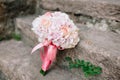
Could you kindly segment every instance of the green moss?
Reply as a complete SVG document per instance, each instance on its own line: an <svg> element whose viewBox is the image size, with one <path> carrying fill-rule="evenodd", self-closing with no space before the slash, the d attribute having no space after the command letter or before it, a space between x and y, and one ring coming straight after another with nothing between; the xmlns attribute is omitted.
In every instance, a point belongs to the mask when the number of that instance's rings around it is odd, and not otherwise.
<svg viewBox="0 0 120 80"><path fill-rule="evenodd" d="M22 40L21 39L21 35L16 33L12 33L12 38L18 41Z"/></svg>
<svg viewBox="0 0 120 80"><path fill-rule="evenodd" d="M65 60L69 62L69 67L70 69L75 68L81 68L86 78L87 77L101 74L102 72L102 68L100 66L96 66L89 62L82 60L77 59L73 60L69 57L66 57Z"/></svg>
<svg viewBox="0 0 120 80"><path fill-rule="evenodd" d="M65 57L65 60L67 61L71 61L73 60L69 57Z"/></svg>
<svg viewBox="0 0 120 80"><path fill-rule="evenodd" d="M14 32L9 35L4 36L0 36L0 41L7 40L14 39L18 41L22 40L21 39L21 35Z"/></svg>

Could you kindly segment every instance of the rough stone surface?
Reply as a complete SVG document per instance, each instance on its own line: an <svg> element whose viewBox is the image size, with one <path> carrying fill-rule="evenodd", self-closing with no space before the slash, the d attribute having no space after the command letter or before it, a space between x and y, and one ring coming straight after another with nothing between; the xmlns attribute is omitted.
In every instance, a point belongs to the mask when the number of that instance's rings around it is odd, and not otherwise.
<svg viewBox="0 0 120 80"><path fill-rule="evenodd" d="M116 33L109 31L103 31L92 28L92 29L80 24L77 24L80 29L80 36L81 40L80 43L75 47L77 48L61 51L59 52L64 54L58 54L57 61L58 66L65 68L66 67L66 63L64 59L66 57L64 56L69 56L73 58L76 58L88 60L92 62L94 64L101 66L103 70L103 74L101 75L100 79L111 80L118 80L120 77L120 52L120 35ZM25 42L32 46L34 45L35 46L38 42L37 43L37 38L33 35L35 35L31 30L31 26L32 20L35 18L31 17L26 17L28 18L17 18L16 21L16 26L20 31L23 35L24 36L23 39ZM74 71L73 69L74 74L79 75L78 72L80 71Z"/></svg>
<svg viewBox="0 0 120 80"><path fill-rule="evenodd" d="M0 72L0 80L7 80L7 78L3 72L1 70Z"/></svg>
<svg viewBox="0 0 120 80"><path fill-rule="evenodd" d="M76 17L75 19L75 21L73 17L73 20L78 23L80 23L84 25L85 25L90 28L94 28L98 29L102 31L108 31L109 30L120 34L120 22L113 20L107 19L97 18L83 15L78 15L80 16L74 16Z"/></svg>
<svg viewBox="0 0 120 80"><path fill-rule="evenodd" d="M35 13L35 9L36 5L35 7L36 1L37 0L0 0L0 39L5 38L11 35L11 34L14 30L15 26L14 28L14 18L18 16L21 16Z"/></svg>
<svg viewBox="0 0 120 80"><path fill-rule="evenodd" d="M105 78L105 80L107 79L108 80L118 80L120 78L119 74L120 76L120 52L119 54L120 50L120 35L109 31L102 31L95 29L90 29L84 26L79 25L80 27L80 34L81 40L79 44L77 45L75 49L65 50L60 53L64 53L63 54L59 54L58 57L58 65L62 67L65 67L66 62L65 62L60 58L64 59L66 57L64 56L69 56L73 58L75 58L84 59L93 63L94 64L101 66L103 70L103 72L101 76Z"/></svg>
<svg viewBox="0 0 120 80"><path fill-rule="evenodd" d="M0 21L3 21L4 19L4 13L5 11L3 6L1 2L0 4Z"/></svg>
<svg viewBox="0 0 120 80"><path fill-rule="evenodd" d="M16 25L15 23L16 27L16 32L19 32L20 31L22 38L23 36L23 41L27 42L25 43L27 44L31 46L32 46L36 43L37 45L37 38L35 34L33 32L30 27L32 24L32 22L35 17L35 16L30 17L32 16L27 16L30 18L23 18L25 17L20 18L16 18L16 23L15 21ZM20 21L23 19L25 21ZM27 23L28 26L26 26ZM29 25L29 29L28 27Z"/></svg>
<svg viewBox="0 0 120 80"><path fill-rule="evenodd" d="M105 18L113 19L118 20L120 21L120 13L119 15L120 11L120 0L41 0L41 2L40 3L43 8L49 10L58 10L62 11L67 12L78 14L90 15L91 16Z"/></svg>
<svg viewBox="0 0 120 80"><path fill-rule="evenodd" d="M2 76L0 72L0 78L1 76L0 80L2 79L3 80L86 80L81 78L81 74L80 76L75 75L70 72L59 67L55 65L51 67L50 71L48 73L45 77L40 74L39 72L41 64L39 56L39 52L35 52L37 53L33 55L30 54L32 48L27 46L21 41L9 40L11 41L4 41L0 42L0 69L2 72ZM9 79L4 79L7 78ZM3 75L4 73L4 77Z"/></svg>

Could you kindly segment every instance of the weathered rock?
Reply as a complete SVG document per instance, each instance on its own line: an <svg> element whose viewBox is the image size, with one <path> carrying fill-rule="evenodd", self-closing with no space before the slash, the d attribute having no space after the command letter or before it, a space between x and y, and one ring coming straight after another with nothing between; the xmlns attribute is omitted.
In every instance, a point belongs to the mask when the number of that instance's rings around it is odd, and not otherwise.
<svg viewBox="0 0 120 80"><path fill-rule="evenodd" d="M7 80L7 78L1 70L0 73L0 80Z"/></svg>
<svg viewBox="0 0 120 80"><path fill-rule="evenodd" d="M4 21L5 16L4 12L5 14L5 10L3 5L2 4L1 2L0 5L0 22L3 21Z"/></svg>
<svg viewBox="0 0 120 80"><path fill-rule="evenodd" d="M37 38L35 34L34 34L32 30L31 32L31 27L30 27L32 24L32 20L36 17L34 16L30 17L32 16L29 17L28 15L29 18L23 18L25 17L21 18L16 18L16 23L15 21L16 25L15 23L16 27L16 32L19 32L20 31L22 38L23 36L23 41L27 42L25 43L27 44L31 46L32 46L36 43L37 45ZM23 19L25 21L20 21ZM26 25L27 23L27 27ZM28 27L29 25L29 29ZM24 23L23 24L23 22L24 22Z"/></svg>
<svg viewBox="0 0 120 80"><path fill-rule="evenodd" d="M78 14L90 15L91 16L105 18L113 19L118 20L120 21L120 13L119 15L120 11L120 1L118 0L42 0L40 3L44 9L51 10L58 10L62 11L67 12Z"/></svg>
<svg viewBox="0 0 120 80"><path fill-rule="evenodd" d="M60 68L55 65L51 67L51 69L45 77L40 74L39 72L41 63L40 60L39 56L39 52L35 52L38 54L31 55L30 53L32 48L28 46L27 46L21 41L18 42L14 40L9 40L11 41L6 41L0 42L0 69L2 72L2 76L0 72L0 77L4 80L6 77L7 79L5 80L86 80L79 77L82 75L78 76L77 76L65 70ZM3 75L4 73L4 77Z"/></svg>
<svg viewBox="0 0 120 80"><path fill-rule="evenodd" d="M91 28L95 28L100 30L103 31L109 30L117 33L120 33L120 22L118 21L108 19L98 18L88 16L83 15L79 16L74 16L76 17L75 20L78 20L74 22L80 23L87 26L87 27ZM74 21L74 18L73 19Z"/></svg>
<svg viewBox="0 0 120 80"><path fill-rule="evenodd" d="M1 1L1 6L2 4L5 8L5 12L6 10L5 15L8 17L12 17L12 18L17 16L20 15L32 14L36 11L35 10L36 5L35 7L36 1L37 0L26 0L28 1L20 0L1 0L0 3Z"/></svg>
<svg viewBox="0 0 120 80"><path fill-rule="evenodd" d="M95 80L103 79L108 80L118 80L120 77L120 52L120 35L109 31L102 31L95 29L88 28L83 25L79 24L78 25L80 29L80 37L81 39L80 43L75 47L77 48L62 51L59 52L64 54L58 54L57 60L57 64L61 67L65 68L66 67L66 63L64 59L67 56L69 56L73 58L76 58L88 60L92 62L94 64L101 66L103 70L103 74L99 77L95 78ZM20 32L21 32L23 36L23 40L27 43L32 46L34 45L34 46L38 43L34 33L31 30L31 25L33 18L34 17L29 17L25 18L17 18L16 21L16 26ZM80 75L79 72L79 71L72 71L75 73L73 74Z"/></svg>
<svg viewBox="0 0 120 80"><path fill-rule="evenodd" d="M35 9L36 5L34 4L36 4L36 0L0 0L0 39L4 38L11 36L11 34L14 30L15 29L14 24L14 18L18 16L24 15L33 14L35 13Z"/></svg>
<svg viewBox="0 0 120 80"><path fill-rule="evenodd" d="M120 78L119 74L120 76L120 52L119 54L120 48L120 35L109 31L102 31L95 29L91 29L84 26L79 25L80 27L80 34L81 40L79 44L77 45L75 49L73 49L62 51L63 54L59 54L58 61L58 65L62 67L65 67L66 62L60 59L64 59L67 56L71 56L73 58L86 59L84 60L90 61L94 64L101 66L103 70L103 72L101 76L104 77L104 78L100 78L100 79L104 79L105 78L105 80L107 79L108 80L118 80Z"/></svg>

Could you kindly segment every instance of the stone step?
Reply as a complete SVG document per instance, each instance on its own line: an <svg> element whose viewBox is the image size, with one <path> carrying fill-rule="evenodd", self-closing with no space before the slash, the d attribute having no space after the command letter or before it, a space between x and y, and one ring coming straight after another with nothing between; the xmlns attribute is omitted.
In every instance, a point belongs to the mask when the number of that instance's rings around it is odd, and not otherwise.
<svg viewBox="0 0 120 80"><path fill-rule="evenodd" d="M80 36L81 40L77 46L75 47L77 48L61 51L59 52L64 54L58 54L56 64L62 68L64 68L66 67L66 63L64 59L67 56L71 56L69 57L83 59L89 61L90 61L94 64L98 65L102 67L103 71L102 76L101 74L99 79L97 76L95 80L100 79L100 80L105 78L105 80L118 80L120 77L120 52L120 36L119 34L108 31L101 31L97 29L92 29L80 24L77 24L80 30ZM38 43L34 33L31 30L31 25L32 21L34 18L34 16L23 18L17 18L16 21L16 27L21 33L23 37L23 41L31 46L35 46ZM78 70L76 71L73 70L72 72L77 75L80 75Z"/></svg>
<svg viewBox="0 0 120 80"><path fill-rule="evenodd" d="M89 15L94 17L105 18L112 19L120 21L120 0L42 0L37 4L41 4L40 7L42 6L43 9L51 10L55 11L53 10L59 10L65 12L79 14Z"/></svg>
<svg viewBox="0 0 120 80"><path fill-rule="evenodd" d="M45 77L40 74L39 72L41 64L39 56L39 52L35 52L37 53L33 55L30 54L32 48L26 45L21 41L9 40L11 41L4 41L0 42L0 80L84 80L79 76L77 76L55 65L52 67L51 68L51 69Z"/></svg>

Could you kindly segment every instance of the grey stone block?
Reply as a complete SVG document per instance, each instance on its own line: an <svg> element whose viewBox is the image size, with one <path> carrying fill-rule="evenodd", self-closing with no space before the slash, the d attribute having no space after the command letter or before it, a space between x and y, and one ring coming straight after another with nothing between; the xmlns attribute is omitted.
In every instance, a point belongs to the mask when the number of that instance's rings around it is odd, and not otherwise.
<svg viewBox="0 0 120 80"><path fill-rule="evenodd" d="M57 57L56 64L61 67L64 68L67 66L65 61L65 57L68 56L72 57L74 60L74 58L85 59L87 61L89 61L96 65L98 65L102 67L103 71L102 75L100 75L100 79L98 76L97 79L99 80L103 79L112 80L118 80L120 77L119 75L120 71L120 39L120 35L116 33L114 33L110 31L102 31L92 28L92 29L80 24L77 24L80 30L79 36L81 39L81 40L77 46L73 49L63 50L64 51L59 51L59 53ZM38 43L34 33L31 30L31 26L32 20L35 18L31 17L27 17L25 18L17 18L16 21L16 26L20 31L24 37L23 36L23 40L27 43L32 46L34 45L34 46ZM74 71L73 69L74 74L79 75L80 75L80 72L78 71Z"/></svg>
<svg viewBox="0 0 120 80"><path fill-rule="evenodd" d="M26 45L21 41L9 40L11 41L4 41L0 42L0 71L1 69L0 74L0 78L1 76L0 80L2 79L3 80L81 80L83 79L79 76L77 76L57 66L56 65L52 66L50 70L46 76L42 76L39 72L41 65L40 57L39 56L39 52L35 52L37 53L32 55L30 53L32 48ZM2 70L2 75L1 73Z"/></svg>
<svg viewBox="0 0 120 80"><path fill-rule="evenodd" d="M120 21L120 13L119 15L120 11L120 0L42 0L40 3L43 8L49 10L58 10L71 13L80 14L88 15L101 18L106 18L118 20Z"/></svg>

